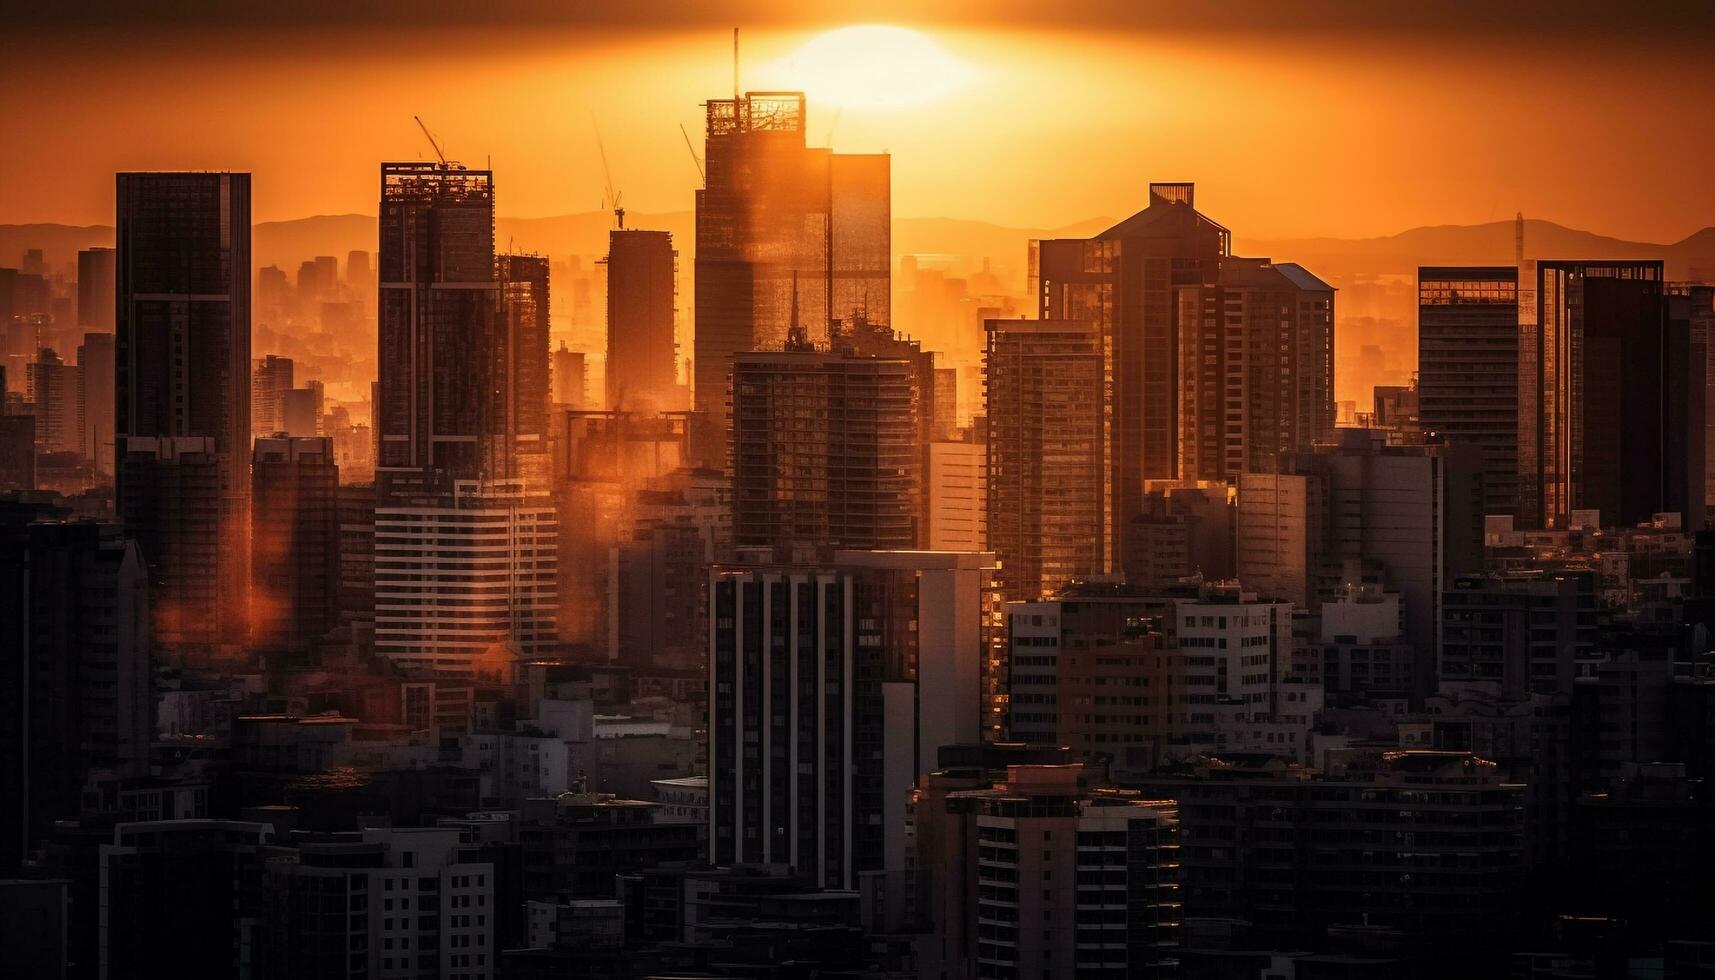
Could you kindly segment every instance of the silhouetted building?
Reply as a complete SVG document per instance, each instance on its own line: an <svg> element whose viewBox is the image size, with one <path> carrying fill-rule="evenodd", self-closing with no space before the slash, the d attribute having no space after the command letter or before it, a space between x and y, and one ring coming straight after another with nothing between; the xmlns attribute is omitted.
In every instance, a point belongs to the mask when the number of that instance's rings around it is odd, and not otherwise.
<svg viewBox="0 0 1715 980"><path fill-rule="evenodd" d="M493 411L503 421L499 427L504 437L495 445L502 455L489 466L490 479L520 479L535 487L546 488L549 468L547 437L550 391L549 334L549 264L545 256L506 254L499 256L501 286L506 328L499 372L502 379Z"/></svg>
<svg viewBox="0 0 1715 980"><path fill-rule="evenodd" d="M988 429L987 476L987 543L1001 561L1001 581L1007 599L1033 600L1072 581L1107 572L1112 566L1111 542L1105 530L1111 515L1107 423L1103 401L1104 341L1100 327L1092 321L986 320L988 343L985 362Z"/></svg>
<svg viewBox="0 0 1715 980"><path fill-rule="evenodd" d="M1468 575L1455 578L1442 597L1442 621L1439 658L1441 688L1475 689L1492 697L1518 698L1531 694L1569 694L1581 661L1593 655L1597 638L1597 602L1593 570L1553 572Z"/></svg>
<svg viewBox="0 0 1715 980"><path fill-rule="evenodd" d="M923 486L918 408L909 361L815 350L800 338L782 350L739 353L732 358L732 455L734 544L739 547L770 547L780 561L833 548L910 548L918 546Z"/></svg>
<svg viewBox="0 0 1715 980"><path fill-rule="evenodd" d="M502 312L494 243L494 193L492 172L431 163L384 163L381 172L378 326L378 393L373 412L379 447L377 466L378 493L383 500L424 493L451 494L453 481L502 476L488 471L494 460L505 458L510 447L493 445L506 431L494 408L509 397L504 381L505 349L497 342Z"/></svg>
<svg viewBox="0 0 1715 980"><path fill-rule="evenodd" d="M252 404L252 435L267 436L286 431L283 418L282 401L285 394L293 389L295 384L293 359L269 354L255 361L253 366L251 394Z"/></svg>
<svg viewBox="0 0 1715 980"><path fill-rule="evenodd" d="M375 611L375 537L376 491L373 484L340 485L336 491L339 566L338 583L338 615L341 624L358 622L373 624Z"/></svg>
<svg viewBox="0 0 1715 980"><path fill-rule="evenodd" d="M587 380L586 357L583 352L568 350L563 340L559 348L552 352L552 390L554 406L581 410L587 408Z"/></svg>
<svg viewBox="0 0 1715 980"><path fill-rule="evenodd" d="M116 275L115 250L111 248L96 247L79 250L77 263L78 325L91 330L112 333L115 329L115 297Z"/></svg>
<svg viewBox="0 0 1715 980"><path fill-rule="evenodd" d="M115 472L115 402L116 342L113 333L86 333L77 351L81 438L84 453L93 464L97 474L111 478Z"/></svg>
<svg viewBox="0 0 1715 980"><path fill-rule="evenodd" d="M171 634L156 634L163 641L238 643L247 638L246 605L251 566L248 547L250 474L250 175L243 173L120 173L117 178L117 306L116 461L119 466L119 514L127 532L138 539L151 572L153 605L158 619L179 624ZM187 501L153 499L153 493L171 491L160 468L185 454L162 448L185 440L205 442L196 453L214 468L197 479L197 514L186 514ZM197 595L179 591L194 579L167 570L196 567ZM170 528L153 523L174 512L185 518Z"/></svg>
<svg viewBox="0 0 1715 980"><path fill-rule="evenodd" d="M340 559L339 480L330 439L324 438L269 437L255 440L253 463L253 523L252 642L261 646L287 646L322 637L338 624Z"/></svg>
<svg viewBox="0 0 1715 980"><path fill-rule="evenodd" d="M1509 267L1421 267L1418 271L1418 421L1427 438L1472 445L1481 452L1485 514L1516 514L1518 509L1519 435L1519 348L1518 269Z"/></svg>
<svg viewBox="0 0 1715 980"><path fill-rule="evenodd" d="M85 779L96 769L124 777L148 776L153 717L148 639L148 602L144 568L137 547L121 538L117 526L90 522L58 523L24 505L0 505L0 668L8 680L0 690L0 874L16 869L28 848L46 836L54 821L78 816Z"/></svg>
<svg viewBox="0 0 1715 980"><path fill-rule="evenodd" d="M66 453L81 455L83 451L79 398L80 383L78 368L65 362L57 352L50 348L42 348L28 368L28 392L37 421L36 437L38 453Z"/></svg>
<svg viewBox="0 0 1715 980"><path fill-rule="evenodd" d="M32 415L0 415L0 492L15 490L36 490L36 448L35 444L36 418Z"/></svg>
<svg viewBox="0 0 1715 980"><path fill-rule="evenodd" d="M674 327L677 255L669 232L619 229L610 231L607 264L607 326L606 405L610 410L661 411L677 408L677 366Z"/></svg>
<svg viewBox="0 0 1715 980"><path fill-rule="evenodd" d="M1234 482L1240 473L1271 470L1278 453L1303 450L1333 435L1333 289L1297 264L1229 257L1222 262L1216 282L1177 287L1178 325L1177 479Z"/></svg>
<svg viewBox="0 0 1715 980"><path fill-rule="evenodd" d="M877 323L889 323L891 254L890 159L887 155L838 154L806 146L804 94L800 92L755 92L730 99L710 99L706 104L706 180L696 199L694 378L697 419L692 442L693 457L703 466L727 466L728 408L733 355L748 351L780 348L792 327L807 325L818 340L832 320L859 309Z"/></svg>
<svg viewBox="0 0 1715 980"><path fill-rule="evenodd" d="M1526 337L1521 378L1521 462L1526 526L1568 527L1574 511L1595 510L1603 527L1633 526L1663 512L1680 512L1689 528L1701 526L1704 495L1703 440L1704 351L1692 351L1689 321L1670 316L1662 280L1663 262L1542 262L1537 265L1538 314L1534 333Z"/></svg>
<svg viewBox="0 0 1715 980"><path fill-rule="evenodd" d="M1042 320L1087 321L1095 330L1104 360L1096 394L1101 397L1102 431L1108 457L1102 472L1110 505L1109 520L1095 531L1106 540L1107 564L1122 563L1122 531L1140 509L1145 480L1175 478L1178 440L1179 307L1176 290L1216 282L1221 264L1231 255L1229 231L1196 211L1192 183L1151 183L1147 208L1092 238L1040 241L1032 277Z"/></svg>

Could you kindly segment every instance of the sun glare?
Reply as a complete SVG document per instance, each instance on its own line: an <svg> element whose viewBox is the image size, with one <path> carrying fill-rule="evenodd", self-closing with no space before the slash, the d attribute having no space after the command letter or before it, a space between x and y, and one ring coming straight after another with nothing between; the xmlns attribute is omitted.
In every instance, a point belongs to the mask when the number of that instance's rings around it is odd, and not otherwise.
<svg viewBox="0 0 1715 980"><path fill-rule="evenodd" d="M854 110L892 110L933 103L968 85L976 71L918 31L890 25L858 25L833 30L814 36L790 54L768 66L767 75L792 88L804 90L811 101Z"/></svg>

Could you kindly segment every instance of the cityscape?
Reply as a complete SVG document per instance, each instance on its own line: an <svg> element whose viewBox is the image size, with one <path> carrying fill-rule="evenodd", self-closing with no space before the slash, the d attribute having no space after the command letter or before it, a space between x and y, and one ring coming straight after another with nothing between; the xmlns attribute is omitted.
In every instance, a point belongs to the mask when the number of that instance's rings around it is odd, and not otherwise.
<svg viewBox="0 0 1715 980"><path fill-rule="evenodd" d="M1685 2L1633 11L1581 2L1229 5L740 4L309 3L293 6L98 2L0 14L0 664L0 978L213 980L1356 980L1682 980L1715 976L1715 67L1715 8Z"/></svg>

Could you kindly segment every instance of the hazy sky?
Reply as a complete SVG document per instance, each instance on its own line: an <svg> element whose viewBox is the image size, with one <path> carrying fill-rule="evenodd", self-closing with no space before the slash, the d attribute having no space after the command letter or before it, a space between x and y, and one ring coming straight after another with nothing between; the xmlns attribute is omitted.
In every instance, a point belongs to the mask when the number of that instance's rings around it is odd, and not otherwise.
<svg viewBox="0 0 1715 980"><path fill-rule="evenodd" d="M110 223L114 169L241 169L255 172L256 220L376 210L378 162L429 153L411 117L420 113L458 160L495 167L502 215L531 216L597 209L604 199L597 126L625 205L638 212L689 209L698 179L678 126L700 144L702 100L731 92L730 26L743 26L743 85L811 91L811 140L840 150L892 152L895 215L979 218L1012 225L1051 226L1140 208L1148 180L1197 180L1200 208L1248 237L1386 234L1419 224L1485 222L1524 213L1622 237L1670 242L1715 221L1715 3L1653 4L1641 15L1612 3L1225 4L1059 3L913 4L461 3L128 4L9 4L0 45L0 222ZM871 33L818 36L860 22L910 26L923 38Z"/></svg>

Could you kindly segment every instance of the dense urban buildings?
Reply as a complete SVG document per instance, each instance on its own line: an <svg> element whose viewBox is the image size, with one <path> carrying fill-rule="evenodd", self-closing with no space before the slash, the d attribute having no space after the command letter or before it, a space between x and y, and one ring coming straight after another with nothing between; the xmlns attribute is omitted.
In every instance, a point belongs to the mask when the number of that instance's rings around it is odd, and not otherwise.
<svg viewBox="0 0 1715 980"><path fill-rule="evenodd" d="M116 385L116 449L120 519L141 544L150 573L159 641L169 643L237 643L245 640L249 573L250 295L250 175L243 173L122 173L117 176Z"/></svg>

